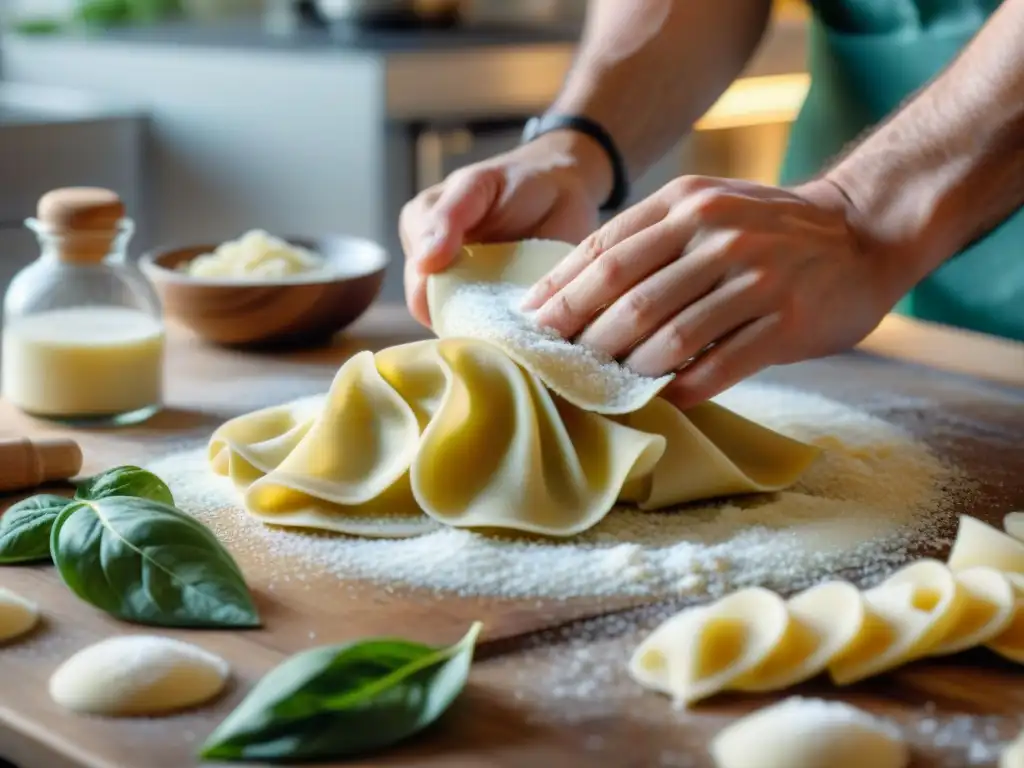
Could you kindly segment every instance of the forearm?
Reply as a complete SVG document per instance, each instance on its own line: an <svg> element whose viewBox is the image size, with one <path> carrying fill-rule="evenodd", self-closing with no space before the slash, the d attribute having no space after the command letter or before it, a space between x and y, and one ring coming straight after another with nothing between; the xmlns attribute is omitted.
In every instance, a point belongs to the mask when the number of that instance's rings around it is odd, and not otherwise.
<svg viewBox="0 0 1024 768"><path fill-rule="evenodd" d="M688 1L672 0L590 0L585 28L577 59L552 110L559 112L581 114L599 122L612 135L624 157L631 179L640 175L688 131L694 122L712 105L742 70L761 38L770 14L771 0ZM600 156L595 154L589 183L605 195L611 190L610 168L597 162Z"/></svg>
<svg viewBox="0 0 1024 768"><path fill-rule="evenodd" d="M884 251L891 274L889 282L896 295L909 288L950 257L993 228L1024 203L1024 45L1024 0L1008 0L947 70L823 176L838 187L848 199L869 238Z"/></svg>

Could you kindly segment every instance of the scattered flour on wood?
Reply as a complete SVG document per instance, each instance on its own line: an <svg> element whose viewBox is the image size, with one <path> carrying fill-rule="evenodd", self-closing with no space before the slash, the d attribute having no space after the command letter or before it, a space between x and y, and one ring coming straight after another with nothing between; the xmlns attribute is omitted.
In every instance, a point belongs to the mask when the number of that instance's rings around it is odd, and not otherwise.
<svg viewBox="0 0 1024 768"><path fill-rule="evenodd" d="M658 598L724 592L754 583L783 591L799 588L831 574L853 571L865 578L880 577L924 548L943 545L954 528L954 503L960 478L931 451L894 426L868 414L807 392L750 383L739 386L717 398L723 405L786 434L824 446L824 455L795 487L779 494L692 505L672 511L648 512L617 508L597 527L567 541L495 536L447 528L408 540L359 539L269 528L250 518L240 506L240 496L229 481L208 470L205 447L166 456L148 466L171 486L179 506L211 527L232 550L245 553L267 573L329 572L341 579L360 579L466 595L551 598L595 597Z"/></svg>
<svg viewBox="0 0 1024 768"><path fill-rule="evenodd" d="M933 704L925 706L924 717L918 717L907 729L907 739L934 751L936 768L965 768L969 766L991 766L1008 744L1001 736L1002 717L960 714L956 715L938 715Z"/></svg>

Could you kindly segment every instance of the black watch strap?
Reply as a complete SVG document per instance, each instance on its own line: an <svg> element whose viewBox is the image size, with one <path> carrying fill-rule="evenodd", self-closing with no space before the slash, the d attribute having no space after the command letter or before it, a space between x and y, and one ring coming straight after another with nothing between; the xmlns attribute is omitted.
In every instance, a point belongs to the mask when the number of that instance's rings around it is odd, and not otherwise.
<svg viewBox="0 0 1024 768"><path fill-rule="evenodd" d="M613 177L613 187L608 197L601 207L601 211L615 211L622 207L629 195L629 182L623 158L610 134L599 123L583 116L556 114L546 114L527 121L521 141L526 144L544 134L559 130L572 130L588 136L598 143L605 151L612 167Z"/></svg>

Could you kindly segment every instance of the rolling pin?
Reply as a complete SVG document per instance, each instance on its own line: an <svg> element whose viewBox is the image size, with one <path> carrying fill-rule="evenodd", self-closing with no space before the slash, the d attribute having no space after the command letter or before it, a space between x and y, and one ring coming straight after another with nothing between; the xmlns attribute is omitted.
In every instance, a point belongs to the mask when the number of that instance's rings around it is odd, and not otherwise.
<svg viewBox="0 0 1024 768"><path fill-rule="evenodd" d="M0 494L30 489L46 482L68 480L80 472L83 459L79 445L73 440L60 438L32 439L26 438L0 439Z"/></svg>

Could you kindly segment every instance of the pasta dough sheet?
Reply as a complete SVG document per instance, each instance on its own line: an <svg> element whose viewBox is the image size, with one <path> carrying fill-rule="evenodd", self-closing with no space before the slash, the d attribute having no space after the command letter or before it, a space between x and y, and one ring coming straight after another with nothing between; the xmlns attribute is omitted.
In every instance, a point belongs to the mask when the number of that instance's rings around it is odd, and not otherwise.
<svg viewBox="0 0 1024 768"><path fill-rule="evenodd" d="M340 369L326 397L277 406L232 419L215 432L208 450L213 471L230 477L243 492L246 509L265 523L369 536L399 537L421 534L440 524L477 529L502 528L555 536L570 536L597 524L617 502L631 502L649 510L703 498L779 489L793 483L816 456L815 449L773 432L709 402L685 414L659 398L635 413L610 417L584 411L550 393L540 380L490 343L466 339L427 340L354 356Z"/></svg>
<svg viewBox="0 0 1024 768"><path fill-rule="evenodd" d="M572 536L597 524L617 503L633 503L643 509L659 509L701 499L782 489L794 483L818 455L818 449L776 433L710 402L683 413L657 395L660 385L631 373L615 362L597 362L582 375L557 368L549 357L512 352L482 314L473 336L456 335L462 322L437 325L459 290L477 280L542 273L537 250L504 247L486 251L480 267L432 284L431 310L440 338L357 354L341 366L326 396L269 408L233 419L217 430L208 445L212 471L229 476L243 493L245 509L265 523L367 536L396 537L420 535L439 525L478 529L507 529L552 536Z"/></svg>
<svg viewBox="0 0 1024 768"><path fill-rule="evenodd" d="M465 248L460 259L443 273L431 275L426 284L432 326L439 337L468 337L492 342L533 373L551 390L577 407L596 413L619 414L636 411L655 397L674 377L670 375L654 378L639 375L612 360L536 326L529 315L519 310L519 305L527 290L573 250L573 245L557 241L532 240L515 243L476 245Z"/></svg>

